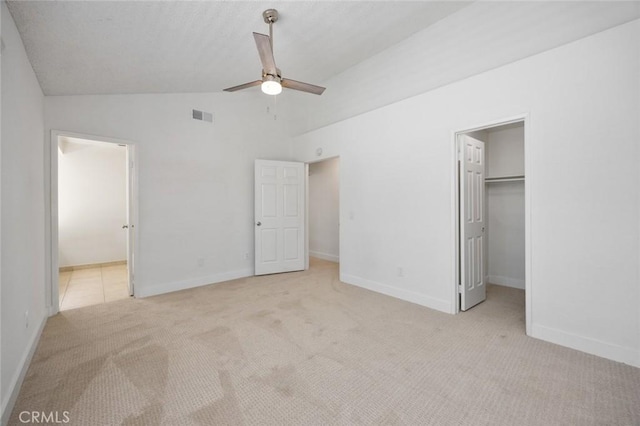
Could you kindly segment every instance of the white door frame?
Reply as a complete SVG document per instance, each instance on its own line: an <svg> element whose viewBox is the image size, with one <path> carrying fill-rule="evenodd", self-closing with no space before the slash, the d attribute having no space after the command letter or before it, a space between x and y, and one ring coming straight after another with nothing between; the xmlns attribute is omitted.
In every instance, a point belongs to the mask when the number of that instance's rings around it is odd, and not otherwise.
<svg viewBox="0 0 640 426"><path fill-rule="evenodd" d="M50 228L50 244L46 249L46 255L51 261L51 275L49 291L49 315L56 315L59 311L59 261L58 196L58 137L69 137L122 145L126 145L128 162L128 186L131 192L129 199L129 217L133 219L130 224L129 232L128 245L133 245L133 259L138 259L138 225L138 199L138 170L135 152L136 145L130 141L113 138L52 129L50 143L50 212L49 216ZM134 265L128 264L130 281L133 278ZM129 282L135 296L134 282Z"/></svg>
<svg viewBox="0 0 640 426"><path fill-rule="evenodd" d="M306 161L305 163L305 270L309 270L309 190L309 165L333 159L340 159L340 155L336 155L311 161ZM342 219L341 211L342 211L342 179L339 178L338 186L339 196L339 227L338 231L339 245L339 254L342 254L342 226L340 226ZM337 263L339 268L338 272L340 276L341 261Z"/></svg>
<svg viewBox="0 0 640 426"><path fill-rule="evenodd" d="M454 238L453 251L453 280L451 288L451 298L453 309L452 313L456 314L460 312L459 300L460 266L460 260L459 201L458 144L458 135L522 121L524 126L525 204L525 306L526 334L531 336L533 296L532 285L531 212L532 208L531 195L531 184L533 180L530 129L530 118L528 113L522 114L456 130L451 133L452 160L452 211L454 215L452 234Z"/></svg>

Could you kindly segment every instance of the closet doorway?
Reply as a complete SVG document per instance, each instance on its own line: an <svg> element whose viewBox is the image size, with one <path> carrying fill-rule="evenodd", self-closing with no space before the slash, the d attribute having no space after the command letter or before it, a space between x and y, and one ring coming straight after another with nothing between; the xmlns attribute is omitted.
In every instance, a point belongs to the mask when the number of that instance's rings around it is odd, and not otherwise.
<svg viewBox="0 0 640 426"><path fill-rule="evenodd" d="M338 156L324 160L307 164L308 171L307 176L307 246L308 258L317 259L339 264L340 250L340 193L339 189L340 179L340 160Z"/></svg>
<svg viewBox="0 0 640 426"><path fill-rule="evenodd" d="M456 312L468 310L496 294L513 296L523 299L523 307L526 311L525 322L529 326L530 304L528 274L528 226L529 222L526 166L525 117L455 133L456 160L455 171L456 272L455 293Z"/></svg>

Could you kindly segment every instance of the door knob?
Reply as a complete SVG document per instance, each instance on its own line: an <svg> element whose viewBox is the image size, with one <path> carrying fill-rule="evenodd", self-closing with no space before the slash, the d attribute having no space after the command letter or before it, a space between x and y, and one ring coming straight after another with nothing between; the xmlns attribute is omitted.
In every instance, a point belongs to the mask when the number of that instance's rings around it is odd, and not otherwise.
<svg viewBox="0 0 640 426"><path fill-rule="evenodd" d="M123 224L122 229L127 229L130 227L128 225L124 225Z"/></svg>
<svg viewBox="0 0 640 426"><path fill-rule="evenodd" d="M256 225L259 226L261 226L261 222L259 220Z"/></svg>

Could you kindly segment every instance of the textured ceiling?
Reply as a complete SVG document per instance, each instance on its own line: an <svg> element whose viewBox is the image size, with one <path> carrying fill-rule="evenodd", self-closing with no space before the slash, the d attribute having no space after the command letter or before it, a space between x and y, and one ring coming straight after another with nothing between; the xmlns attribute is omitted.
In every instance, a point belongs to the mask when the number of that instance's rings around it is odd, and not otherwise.
<svg viewBox="0 0 640 426"><path fill-rule="evenodd" d="M8 6L19 30L35 72L46 95L189 92L212 92L260 78L261 67L252 35L252 31L268 33L268 27L261 18L262 11L271 7L279 9L280 19L274 26L274 48L276 61L284 77L319 84L466 6L469 2L383 1L320 1L280 2L210 1L206 2L172 1L8 1Z"/></svg>
<svg viewBox="0 0 640 426"><path fill-rule="evenodd" d="M280 113L280 117L287 117L289 134L299 134L367 112L506 65L631 21L640 18L640 1L477 1L378 54L364 60L325 82L328 89L321 97L314 97L294 91L283 92L281 105L287 105L287 115ZM496 100L504 95L499 92L494 92Z"/></svg>

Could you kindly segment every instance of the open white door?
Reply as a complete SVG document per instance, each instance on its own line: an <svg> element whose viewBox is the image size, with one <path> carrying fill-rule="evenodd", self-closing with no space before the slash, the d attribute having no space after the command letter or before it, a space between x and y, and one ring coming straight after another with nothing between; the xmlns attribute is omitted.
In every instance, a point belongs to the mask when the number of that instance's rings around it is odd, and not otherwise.
<svg viewBox="0 0 640 426"><path fill-rule="evenodd" d="M255 160L255 275L259 275L304 270L305 264L305 252L304 248L305 238L305 170L304 163L264 160Z"/></svg>
<svg viewBox="0 0 640 426"><path fill-rule="evenodd" d="M134 154L132 145L127 145L126 152L127 171L126 176L127 185L126 192L126 212L127 218L126 229L127 261L128 283L129 296L134 296L134 252L135 236L134 227L135 228L133 206L134 208L134 187L135 189L134 179L135 175L134 170Z"/></svg>
<svg viewBox="0 0 640 426"><path fill-rule="evenodd" d="M484 206L484 192L485 158L484 143L466 135L460 135L459 144L461 156L460 173L459 179L460 185L460 263L461 267L460 304L460 309L464 311L478 304L486 299L486 288L484 274L484 233L485 229Z"/></svg>

